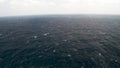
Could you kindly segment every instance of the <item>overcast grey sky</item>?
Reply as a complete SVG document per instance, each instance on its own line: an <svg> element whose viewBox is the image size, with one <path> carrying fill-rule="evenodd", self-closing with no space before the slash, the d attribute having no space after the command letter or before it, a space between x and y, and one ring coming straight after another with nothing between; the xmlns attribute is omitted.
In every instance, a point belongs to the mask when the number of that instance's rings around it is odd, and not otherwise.
<svg viewBox="0 0 120 68"><path fill-rule="evenodd" d="M0 16L6 16L21 15L38 15L42 14L42 15L46 14L44 15L49 14L120 14L120 0L0 0Z"/></svg>

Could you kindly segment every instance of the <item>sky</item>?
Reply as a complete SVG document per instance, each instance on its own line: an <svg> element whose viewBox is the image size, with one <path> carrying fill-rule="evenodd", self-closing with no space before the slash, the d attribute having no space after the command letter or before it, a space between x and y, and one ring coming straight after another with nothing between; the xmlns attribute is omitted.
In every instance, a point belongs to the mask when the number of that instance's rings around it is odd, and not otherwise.
<svg viewBox="0 0 120 68"><path fill-rule="evenodd" d="M118 14L116 15L120 14L120 0L0 0L0 16L9 16L24 15L40 15L55 14Z"/></svg>

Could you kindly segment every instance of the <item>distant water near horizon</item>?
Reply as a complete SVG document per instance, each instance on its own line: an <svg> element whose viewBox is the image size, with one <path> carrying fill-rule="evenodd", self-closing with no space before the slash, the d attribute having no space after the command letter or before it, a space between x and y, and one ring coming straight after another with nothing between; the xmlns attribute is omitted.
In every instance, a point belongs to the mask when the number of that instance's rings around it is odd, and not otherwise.
<svg viewBox="0 0 120 68"><path fill-rule="evenodd" d="M120 68L120 16L110 15L106 16L102 15L62 15L49 16L31 16L11 17L0 17L0 68Z"/></svg>

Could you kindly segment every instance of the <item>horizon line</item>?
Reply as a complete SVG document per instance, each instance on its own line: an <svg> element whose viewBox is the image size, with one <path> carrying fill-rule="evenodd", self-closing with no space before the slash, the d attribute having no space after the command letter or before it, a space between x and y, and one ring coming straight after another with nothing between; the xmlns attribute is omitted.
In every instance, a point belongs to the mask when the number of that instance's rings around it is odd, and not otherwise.
<svg viewBox="0 0 120 68"><path fill-rule="evenodd" d="M18 17L31 16L58 16L71 15L83 15L88 16L92 15L103 16L101 15L110 16L120 16L120 14L29 14L27 15L10 15L0 16L0 18L3 17Z"/></svg>

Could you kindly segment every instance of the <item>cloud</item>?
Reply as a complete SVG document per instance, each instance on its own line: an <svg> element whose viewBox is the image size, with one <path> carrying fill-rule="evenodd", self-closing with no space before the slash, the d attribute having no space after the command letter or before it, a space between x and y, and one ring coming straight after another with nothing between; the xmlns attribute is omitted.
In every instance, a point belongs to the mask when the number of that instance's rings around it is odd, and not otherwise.
<svg viewBox="0 0 120 68"><path fill-rule="evenodd" d="M0 11L1 9L0 14L1 16L14 15L27 15L42 14L75 14L86 13L105 14L120 14L120 0L0 0Z"/></svg>

